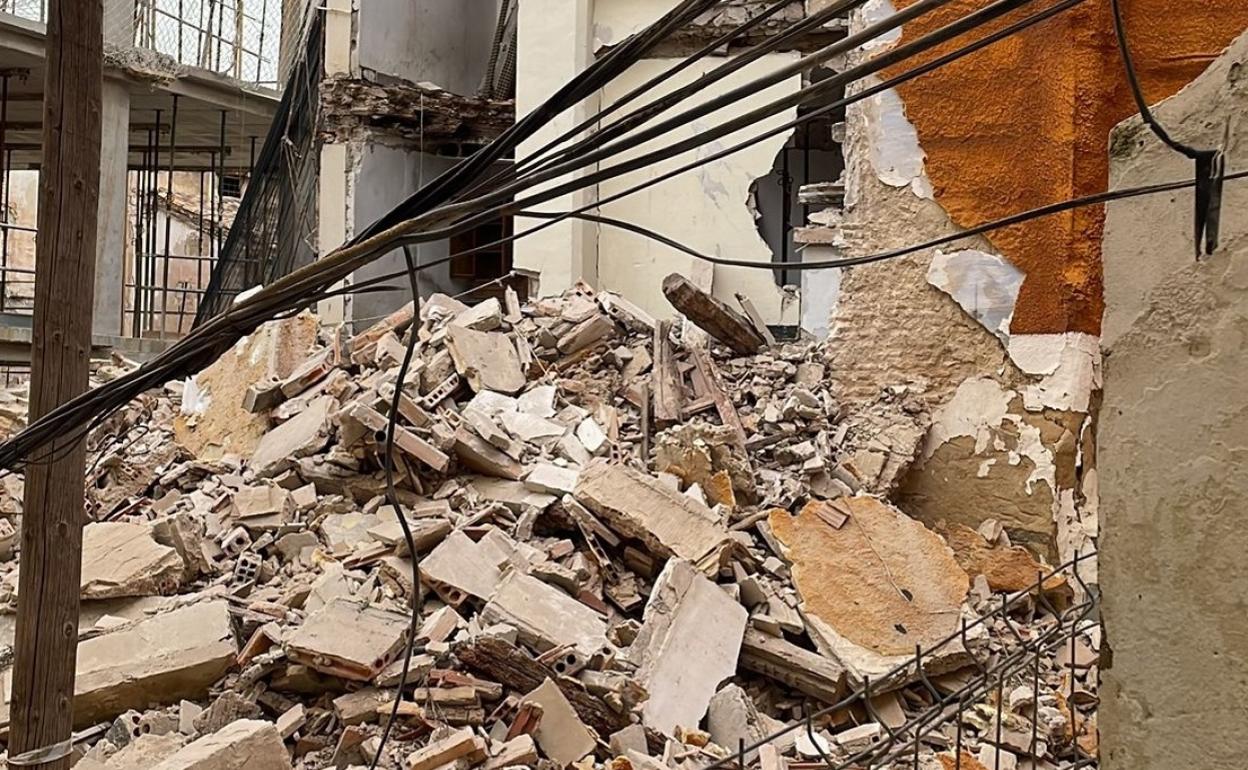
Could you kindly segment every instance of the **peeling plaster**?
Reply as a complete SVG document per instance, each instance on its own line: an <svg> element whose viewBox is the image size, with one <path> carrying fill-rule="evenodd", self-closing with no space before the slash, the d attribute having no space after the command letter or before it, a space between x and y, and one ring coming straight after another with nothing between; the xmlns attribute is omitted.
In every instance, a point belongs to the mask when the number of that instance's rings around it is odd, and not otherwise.
<svg viewBox="0 0 1248 770"><path fill-rule="evenodd" d="M1009 341L1009 327L1017 297L1025 275L1001 256L971 249L946 254L938 249L934 254L927 273L928 282L950 296L972 317L1004 343Z"/></svg>
<svg viewBox="0 0 1248 770"><path fill-rule="evenodd" d="M906 116L905 106L895 89L887 89L860 101L861 110L868 138L869 160L880 181L892 187L909 187L917 197L933 200L933 190L924 168L925 155L919 144L917 132ZM879 83L876 78L867 78L864 87L870 87Z"/></svg>
<svg viewBox="0 0 1248 770"><path fill-rule="evenodd" d="M930 459L943 444L960 437L972 437L975 442L975 455L990 452L1007 452L1009 465L1018 466L1024 458L1031 461L1033 469L1025 484L1026 494L1031 495L1037 482L1044 482L1056 495L1056 467L1052 451L1044 445L1039 428L1024 422L1020 415L1010 413L1010 405L1020 394L987 377L975 377L962 382L951 400L935 414L923 447L924 459ZM1016 448L1006 450L1002 428L1007 423L1013 426L1018 438ZM979 467L978 476L985 479L996 460L988 457Z"/></svg>
<svg viewBox="0 0 1248 770"><path fill-rule="evenodd" d="M1092 392L1101 388L1101 358L1099 338L1085 333L1071 332L1063 334L1034 334L1014 335L1009 339L1008 352L1015 364L1026 374L1041 377L1039 382L1023 387L1024 407L1030 411L1038 411L1047 408L1065 411L1088 412Z"/></svg>
<svg viewBox="0 0 1248 770"><path fill-rule="evenodd" d="M868 0L858 13L861 25L872 25L883 21L898 13L890 0ZM880 48L888 48L901 40L903 28L897 28L866 43L862 46L862 50L868 51Z"/></svg>
<svg viewBox="0 0 1248 770"><path fill-rule="evenodd" d="M957 437L966 436L975 438L975 454L985 453L996 434L996 430L1009 416L1009 406L1016 394L1012 391L1004 388L996 381L987 377L979 377L966 380L958 388L951 401L936 414L924 445L924 458L929 459L940 446Z"/></svg>

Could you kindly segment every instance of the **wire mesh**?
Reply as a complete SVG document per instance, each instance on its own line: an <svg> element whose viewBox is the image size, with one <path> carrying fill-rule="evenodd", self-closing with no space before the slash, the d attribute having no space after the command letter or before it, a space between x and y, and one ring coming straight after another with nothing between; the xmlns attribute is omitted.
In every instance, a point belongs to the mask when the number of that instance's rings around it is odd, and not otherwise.
<svg viewBox="0 0 1248 770"><path fill-rule="evenodd" d="M7 13L28 20L41 22L46 20L47 0L0 0L0 12Z"/></svg>
<svg viewBox="0 0 1248 770"><path fill-rule="evenodd" d="M311 15L302 57L295 63L273 121L253 167L246 188L195 317L196 326L228 309L237 295L250 287L266 284L314 260L316 185L319 155L315 129L323 51L323 15Z"/></svg>
<svg viewBox="0 0 1248 770"><path fill-rule="evenodd" d="M184 65L207 69L252 84L276 87L278 83L278 61L281 45L282 17L281 0L137 0L135 7L135 45L161 53Z"/></svg>
<svg viewBox="0 0 1248 770"><path fill-rule="evenodd" d="M819 709L807 709L804 718L755 741L739 740L736 754L713 761L702 770L743 770L750 765L747 755L764 746L804 740L797 751L810 759L788 763L788 770L890 770L938 768L945 770L1020 767L1019 760L1047 770L1072 770L1096 765L1097 660L1085 652L1100 646L1099 592L1079 574L1096 558L1095 552L1079 555L1048 573L1041 573L1029 588L994 598L991 608L972 621L964 619L957 631L926 650L917 646L913 657L876 678L863 678L844 699ZM838 716L879 730L859 735L850 743L824 729ZM911 706L900 721L879 713L878 697L897 692ZM960 654L962 676L950 681L929 673L940 657ZM1052 598L1055 580L1073 588L1068 606ZM1040 686L1056 680L1057 687Z"/></svg>

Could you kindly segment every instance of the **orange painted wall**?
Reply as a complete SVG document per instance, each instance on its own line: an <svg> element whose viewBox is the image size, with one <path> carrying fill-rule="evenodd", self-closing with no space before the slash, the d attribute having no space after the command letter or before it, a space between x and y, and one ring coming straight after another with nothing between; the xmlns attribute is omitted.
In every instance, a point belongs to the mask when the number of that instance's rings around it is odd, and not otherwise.
<svg viewBox="0 0 1248 770"><path fill-rule="evenodd" d="M958 225L967 227L1044 204L1107 190L1109 130L1135 111L1115 42L1109 0L1087 0L1083 4L1028 30L899 87L909 118L915 125L937 199ZM1100 245L1104 219L1103 207L1089 207L999 230L989 236L996 248L1026 273L1011 328L1016 333L1099 332L1103 305ZM1248 24L1248 0L1122 0L1128 35L1145 94L1151 104L1173 94L1200 73ZM989 0L957 0L905 26L903 41L912 40L987 4ZM1041 0L1002 20L1000 27L1049 4ZM932 53L936 56L958 47L956 42ZM894 0L899 8L915 0Z"/></svg>

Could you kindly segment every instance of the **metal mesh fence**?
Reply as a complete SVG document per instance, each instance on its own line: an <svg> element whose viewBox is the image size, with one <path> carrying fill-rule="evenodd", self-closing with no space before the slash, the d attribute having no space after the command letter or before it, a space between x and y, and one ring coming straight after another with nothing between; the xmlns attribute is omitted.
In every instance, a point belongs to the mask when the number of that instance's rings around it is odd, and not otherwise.
<svg viewBox="0 0 1248 770"><path fill-rule="evenodd" d="M319 156L316 129L318 94L323 55L323 14L313 14L305 36L302 56L295 62L275 116L256 161L238 209L196 314L196 326L229 308L240 291L272 281L315 259L315 201Z"/></svg>
<svg viewBox="0 0 1248 770"><path fill-rule="evenodd" d="M280 0L138 0L135 9L135 44L169 56L181 64L203 68L253 84L275 87L278 83L278 59L281 46L282 12Z"/></svg>

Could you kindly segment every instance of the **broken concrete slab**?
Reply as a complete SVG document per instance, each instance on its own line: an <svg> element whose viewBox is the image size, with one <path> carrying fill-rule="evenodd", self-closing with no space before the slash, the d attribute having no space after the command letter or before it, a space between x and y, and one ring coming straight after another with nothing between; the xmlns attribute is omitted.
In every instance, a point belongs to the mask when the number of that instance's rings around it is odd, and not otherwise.
<svg viewBox="0 0 1248 770"><path fill-rule="evenodd" d="M146 525L118 522L91 522L83 529L83 560L81 582L83 599L97 599L162 595L173 594L184 581L185 563L175 548L162 545L155 540L152 528Z"/></svg>
<svg viewBox="0 0 1248 770"><path fill-rule="evenodd" d="M524 696L523 702L534 703L542 709L542 717L534 736L538 745L547 756L563 768L578 761L595 749L596 742L594 736L579 718L569 702L554 682L548 678L536 689Z"/></svg>
<svg viewBox="0 0 1248 770"><path fill-rule="evenodd" d="M524 478L524 486L532 491L560 496L574 492L579 476L579 470L572 468L568 468L546 463L542 463L533 467Z"/></svg>
<svg viewBox="0 0 1248 770"><path fill-rule="evenodd" d="M453 606L458 606L469 597L484 601L492 595L502 576L498 562L492 558L492 553L457 529L450 533L434 550L421 560L419 567L422 579L428 581L442 598Z"/></svg>
<svg viewBox="0 0 1248 770"><path fill-rule="evenodd" d="M838 500L849 512L849 521L838 530L814 512L819 500L807 505L797 517L776 509L770 516L771 530L785 549L812 637L824 652L837 658L857 676L881 676L902 660L912 658L917 645L929 650L957 631L963 603L969 590L969 579L941 537L894 508L874 498L860 496ZM942 665L935 656L930 665Z"/></svg>
<svg viewBox="0 0 1248 770"><path fill-rule="evenodd" d="M447 347L452 357L457 371L475 391L491 390L512 395L518 392L527 384L514 343L506 334L498 332L480 332L456 326L448 326L447 331Z"/></svg>
<svg viewBox="0 0 1248 770"><path fill-rule="evenodd" d="M643 724L673 736L678 727L695 728L700 723L719 684L734 675L749 614L722 589L702 575L691 563L680 559L670 559L656 581L645 609L644 621L630 652L638 666L636 680L650 693L642 710Z"/></svg>
<svg viewBox="0 0 1248 770"><path fill-rule="evenodd" d="M280 735L273 723L261 720L242 719L232 723L187 745L171 756L154 766L151 770L235 770L243 767L249 770L291 770L291 762Z"/></svg>
<svg viewBox="0 0 1248 770"><path fill-rule="evenodd" d="M674 556L690 561L705 571L718 566L729 544L729 534L709 508L665 486L657 479L627 466L604 462L591 463L581 473L575 492L576 499L601 517L611 527L624 536L641 540L660 557Z"/></svg>
<svg viewBox="0 0 1248 770"><path fill-rule="evenodd" d="M564 645L572 645L587 657L599 652L606 646L606 621L601 615L557 588L534 577L512 570L504 576L481 615L486 623L506 623L516 628L524 645L541 652Z"/></svg>
<svg viewBox="0 0 1248 770"><path fill-rule="evenodd" d="M329 416L337 401L327 395L312 400L304 410L294 417L266 433L259 442L247 466L259 477L268 477L276 475L292 466L295 460L311 455L324 447L330 437Z"/></svg>
<svg viewBox="0 0 1248 770"><path fill-rule="evenodd" d="M130 708L146 708L154 704L175 703L184 698L202 698L211 686L234 664L238 650L231 623L228 604L224 601L208 601L162 613L82 642L78 645L74 701L74 725L80 727L110 719ZM10 714L7 699L0 714L0 724L8 726Z"/></svg>
<svg viewBox="0 0 1248 770"><path fill-rule="evenodd" d="M335 598L308 617L300 627L291 632L284 642L284 648L291 659L305 664L319 671L353 681L370 681L400 652L409 630L410 620L406 615L384 610L344 598ZM344 633L344 629L350 629L352 633Z"/></svg>

